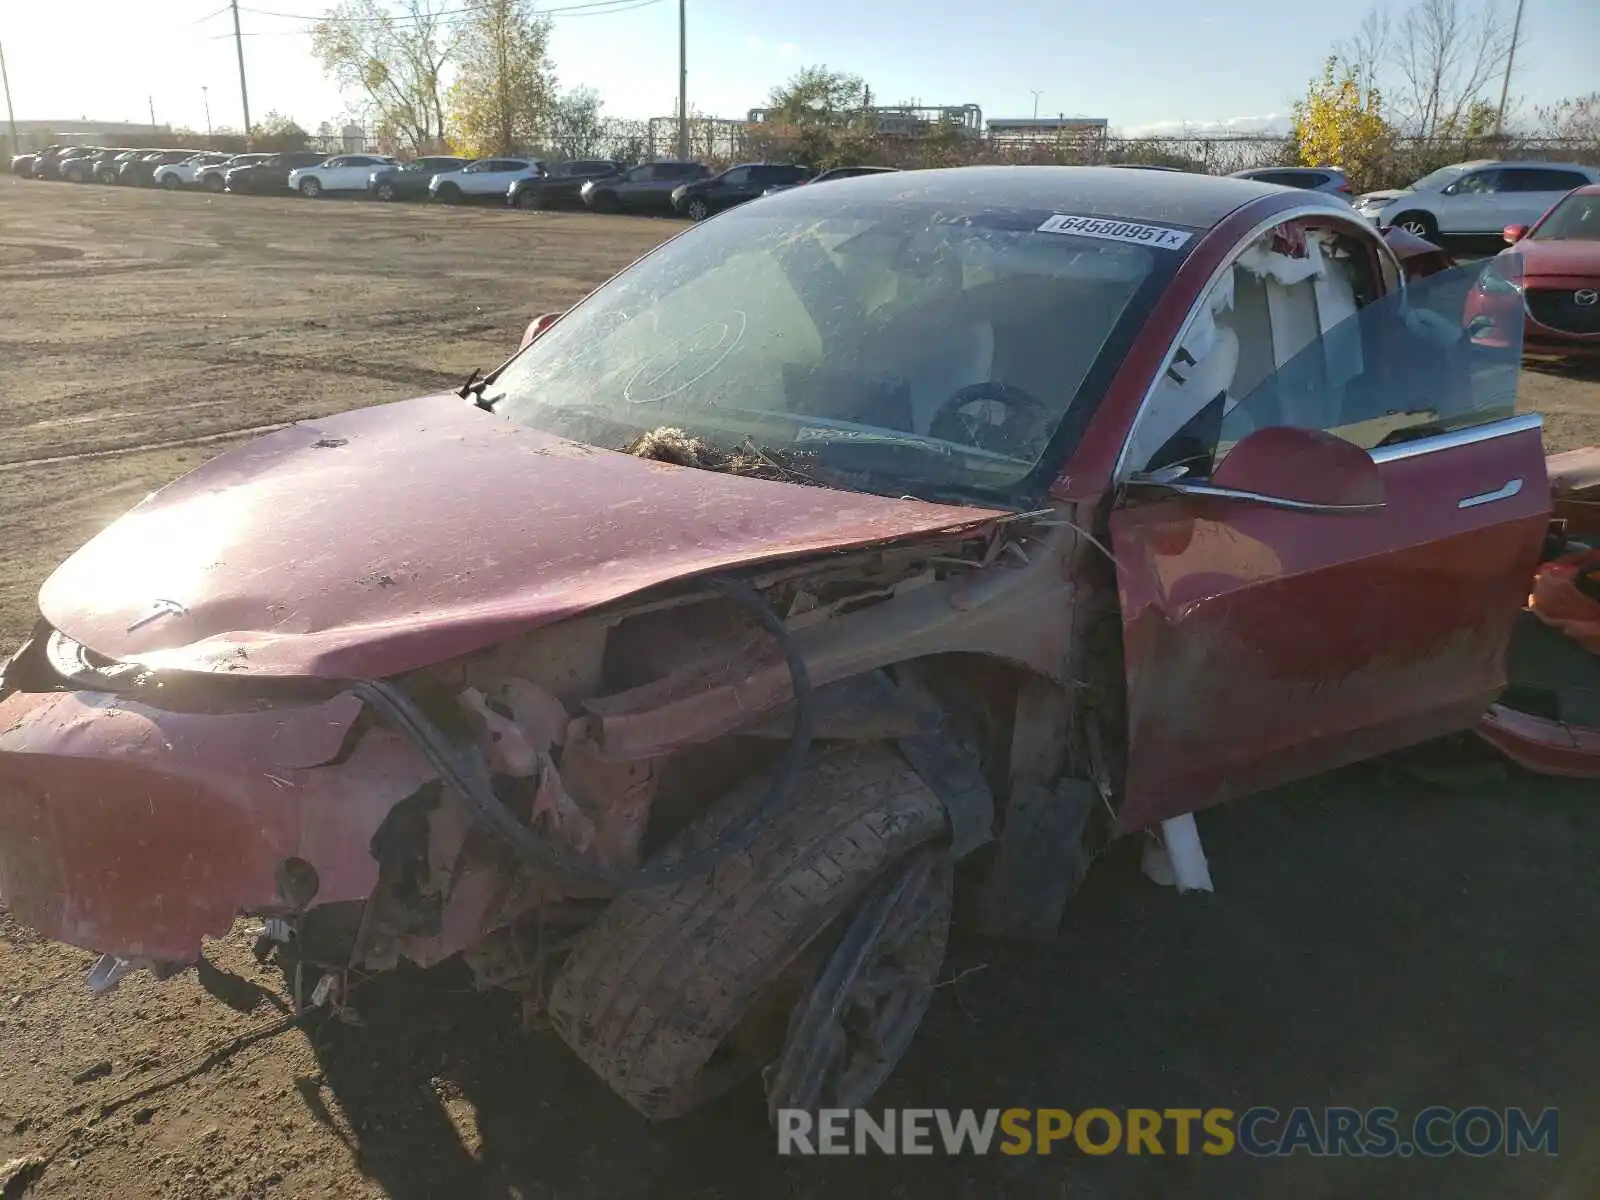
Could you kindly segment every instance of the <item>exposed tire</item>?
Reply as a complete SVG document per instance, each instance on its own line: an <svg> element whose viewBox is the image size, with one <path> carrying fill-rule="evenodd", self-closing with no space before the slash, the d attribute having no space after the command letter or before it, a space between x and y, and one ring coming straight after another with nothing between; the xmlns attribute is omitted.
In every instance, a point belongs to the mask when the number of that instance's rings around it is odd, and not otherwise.
<svg viewBox="0 0 1600 1200"><path fill-rule="evenodd" d="M396 192L393 184L388 182L379 182L375 188L375 196L379 201L388 202L393 202L396 198Z"/></svg>
<svg viewBox="0 0 1600 1200"><path fill-rule="evenodd" d="M319 198L323 190L319 180L313 177L301 180L298 189L301 195L309 199Z"/></svg>
<svg viewBox="0 0 1600 1200"><path fill-rule="evenodd" d="M692 220L698 222L707 219L711 214L710 206L703 198L695 197L689 200L685 207L686 215Z"/></svg>
<svg viewBox="0 0 1600 1200"><path fill-rule="evenodd" d="M910 852L944 835L947 822L940 802L902 758L882 744L868 743L818 751L811 756L791 803L745 851L726 860L710 873L681 883L623 894L578 938L552 989L549 1012L555 1028L578 1056L639 1112L656 1119L679 1116L732 1083L758 1064L733 1048L757 1020L782 1022L807 981L795 978L793 990L772 986L801 961L808 947L888 869ZM675 842L669 854L702 845L759 798L768 780L760 776L737 788Z"/></svg>
<svg viewBox="0 0 1600 1200"><path fill-rule="evenodd" d="M112 185L116 184L118 180L116 172L111 170L103 169L95 176L101 184L108 185Z"/></svg>
<svg viewBox="0 0 1600 1200"><path fill-rule="evenodd" d="M456 185L447 183L440 186L437 190L435 198L441 202L451 204L459 203L462 197L461 189Z"/></svg>
<svg viewBox="0 0 1600 1200"><path fill-rule="evenodd" d="M203 182L204 190L211 193L221 193L225 187L225 179L219 174L211 174L204 177Z"/></svg>
<svg viewBox="0 0 1600 1200"><path fill-rule="evenodd" d="M610 192L600 192L593 197L593 207L598 213L613 214L619 212L621 207L620 203L616 195Z"/></svg>
<svg viewBox="0 0 1600 1200"><path fill-rule="evenodd" d="M182 181L175 175L169 173L163 177L161 185L164 189L169 191L180 190L182 186Z"/></svg>
<svg viewBox="0 0 1600 1200"><path fill-rule="evenodd" d="M1394 223L1398 227L1431 242L1436 242L1439 232L1436 220L1431 215L1424 212L1406 212L1398 216Z"/></svg>
<svg viewBox="0 0 1600 1200"><path fill-rule="evenodd" d="M544 206L542 194L534 188L518 192L517 201L517 207L524 210L542 209Z"/></svg>

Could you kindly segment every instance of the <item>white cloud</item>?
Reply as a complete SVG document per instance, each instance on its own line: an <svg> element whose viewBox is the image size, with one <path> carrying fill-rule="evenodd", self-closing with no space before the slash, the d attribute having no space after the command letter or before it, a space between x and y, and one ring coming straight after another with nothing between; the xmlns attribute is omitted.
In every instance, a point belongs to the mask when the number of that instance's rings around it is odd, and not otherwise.
<svg viewBox="0 0 1600 1200"><path fill-rule="evenodd" d="M751 35L747 35L744 39L744 44L747 49L756 52L760 52L765 49L765 43L761 38Z"/></svg>
<svg viewBox="0 0 1600 1200"><path fill-rule="evenodd" d="M1146 137L1217 136L1264 134L1288 134L1292 119L1283 113L1208 120L1169 120L1131 126L1120 126L1114 131L1126 136Z"/></svg>
<svg viewBox="0 0 1600 1200"><path fill-rule="evenodd" d="M800 46L793 42L782 42L777 47L777 53L780 57L787 58L792 58L799 54L800 50Z"/></svg>

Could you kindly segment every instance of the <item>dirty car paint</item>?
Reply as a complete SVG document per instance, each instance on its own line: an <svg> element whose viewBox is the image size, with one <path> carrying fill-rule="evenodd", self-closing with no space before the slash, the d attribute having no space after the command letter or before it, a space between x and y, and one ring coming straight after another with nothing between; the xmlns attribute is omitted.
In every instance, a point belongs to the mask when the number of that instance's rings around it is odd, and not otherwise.
<svg viewBox="0 0 1600 1200"><path fill-rule="evenodd" d="M39 598L44 617L63 632L106 657L164 668L326 678L381 677L440 662L650 587L717 569L925 535L981 524L997 512L732 476L651 462L559 439L482 412L450 395L361 410L279 431L207 464L146 501L83 547L46 582ZM150 615L159 601L171 602L157 620Z"/></svg>
<svg viewBox="0 0 1600 1200"><path fill-rule="evenodd" d="M408 741L386 729L369 730L346 760L332 764L362 706L347 693L323 703L218 714L172 713L110 696L84 693L12 693L0 707L0 904L49 937L93 950L111 949L123 956L187 962L199 951L202 937L225 935L238 913L281 908L274 872L285 857L300 857L318 873L318 903L363 899L376 883L377 866L367 849L374 831L394 805L435 775Z"/></svg>

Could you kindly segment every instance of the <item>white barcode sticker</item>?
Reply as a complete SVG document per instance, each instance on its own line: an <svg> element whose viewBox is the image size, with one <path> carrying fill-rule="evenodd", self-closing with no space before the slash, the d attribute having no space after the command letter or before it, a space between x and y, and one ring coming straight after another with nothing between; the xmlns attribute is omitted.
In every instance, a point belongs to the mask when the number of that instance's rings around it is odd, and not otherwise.
<svg viewBox="0 0 1600 1200"><path fill-rule="evenodd" d="M1184 246L1192 236L1190 232L1159 226L1111 219L1062 214L1054 214L1038 227L1038 232L1065 234L1177 250Z"/></svg>

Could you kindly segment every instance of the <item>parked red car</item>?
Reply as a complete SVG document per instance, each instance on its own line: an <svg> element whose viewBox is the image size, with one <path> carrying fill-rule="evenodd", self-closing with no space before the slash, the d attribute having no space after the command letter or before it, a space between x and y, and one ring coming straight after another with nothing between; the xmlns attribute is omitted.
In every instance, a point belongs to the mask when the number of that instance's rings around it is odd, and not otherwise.
<svg viewBox="0 0 1600 1200"><path fill-rule="evenodd" d="M1522 261L1526 315L1525 350L1534 354L1581 357L1600 356L1600 183L1575 189L1550 208L1532 227L1510 226L1503 232L1509 245L1502 254L1516 254Z"/></svg>
<svg viewBox="0 0 1600 1200"><path fill-rule="evenodd" d="M1381 236L1335 197L1186 173L1002 167L870 176L773 195L673 238L557 319L540 318L515 357L457 392L301 423L224 454L140 504L71 557L42 587L40 624L0 680L0 902L48 936L100 951L98 987L139 966L175 971L242 914L256 915L308 972L306 1002L342 1004L347 976L462 954L484 984L520 989L584 1061L642 1113L672 1117L761 1068L772 1108L861 1105L896 1065L933 993L950 923L956 867L973 873L980 921L995 933L1050 937L1089 862L1112 837L1147 831L1194 848L1194 810L1473 725L1505 687L1508 647L1546 543L1552 504L1537 415L1515 412L1521 327L1462 326L1462 295L1479 270L1441 272L1408 285Z"/></svg>

